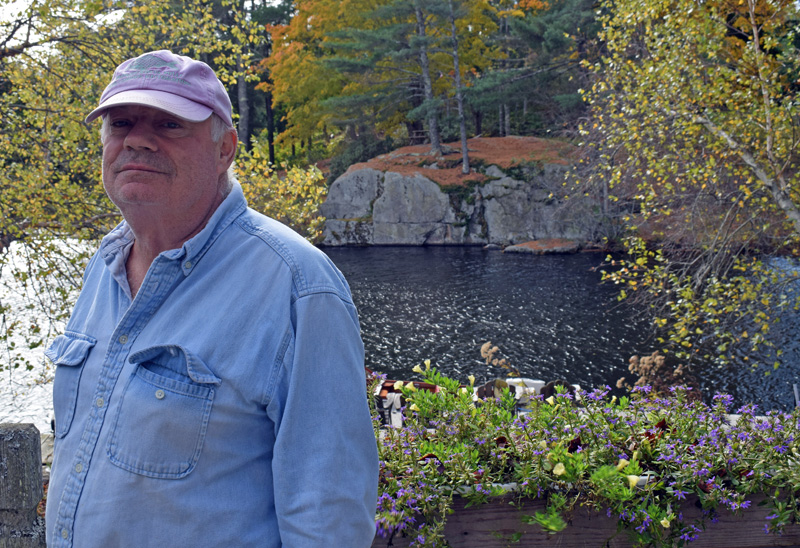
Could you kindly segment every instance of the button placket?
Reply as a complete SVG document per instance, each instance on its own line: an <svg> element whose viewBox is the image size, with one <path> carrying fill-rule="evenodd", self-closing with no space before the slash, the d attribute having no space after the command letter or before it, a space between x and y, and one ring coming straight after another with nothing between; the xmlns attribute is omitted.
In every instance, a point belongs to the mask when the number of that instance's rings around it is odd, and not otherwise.
<svg viewBox="0 0 800 548"><path fill-rule="evenodd" d="M165 287L169 289L170 285L164 281L179 276L181 263L167 262L157 259L153 264L137 300L130 304L128 309L116 318L116 328L107 340L108 348L100 369L95 378L95 390L92 401L94 409L89 413L80 442L72 456L73 470L65 474L65 483L60 501L50 501L55 504L60 502L56 522L53 526L54 540L60 537L62 540L54 544L61 546L73 546L72 534L76 512L81 493L88 479L89 468L92 464L92 455L100 439L100 435L115 387L126 364L127 356L131 350L131 344L141 332L166 296Z"/></svg>

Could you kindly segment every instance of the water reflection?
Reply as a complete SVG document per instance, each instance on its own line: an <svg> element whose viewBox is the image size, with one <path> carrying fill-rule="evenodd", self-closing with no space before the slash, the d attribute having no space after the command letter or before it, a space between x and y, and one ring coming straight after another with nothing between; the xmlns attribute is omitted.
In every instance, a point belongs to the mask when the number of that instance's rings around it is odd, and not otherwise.
<svg viewBox="0 0 800 548"><path fill-rule="evenodd" d="M616 302L616 288L600 284L600 273L594 269L604 257L597 254L537 256L510 254L468 247L376 247L368 248L328 248L324 249L349 280L360 315L368 367L400 379L415 378L412 368L427 358L447 373L463 380L472 373L479 382L506 375L502 369L484 364L478 349L490 339L524 376L548 380L561 377L587 388L615 384L619 377L627 374L627 360L633 353L650 353L656 346L651 340L648 324L635 320L630 310ZM705 392L725 391L734 395L737 403L758 402L762 409L787 408L793 405L791 382L797 382L795 366L789 365L765 378L762 373L750 374L748 367L705 368L700 377ZM789 363L800 363L789 354Z"/></svg>

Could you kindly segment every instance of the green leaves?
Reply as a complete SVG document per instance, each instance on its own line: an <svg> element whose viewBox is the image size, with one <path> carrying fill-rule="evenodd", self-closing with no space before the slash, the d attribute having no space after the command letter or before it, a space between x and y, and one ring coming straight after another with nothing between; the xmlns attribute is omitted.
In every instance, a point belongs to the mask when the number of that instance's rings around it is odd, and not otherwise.
<svg viewBox="0 0 800 548"><path fill-rule="evenodd" d="M787 303L775 297L782 285L766 257L795 249L800 237L800 203L798 171L790 166L797 162L798 120L794 88L800 64L793 42L797 5L784 0L776 3L757 0L745 3L716 0L698 9L692 1L626 0L601 4L601 21L609 55L591 67L598 81L585 96L594 108L594 126L583 129L597 151L598 167L589 184L606 189L627 237L624 241L627 257L606 273L607 279L620 285L622 297L652 310L656 326L663 331L662 342L684 359L724 359L737 347L753 352L766 343L769 326Z"/></svg>
<svg viewBox="0 0 800 548"><path fill-rule="evenodd" d="M188 0L179 4L151 1L131 3L77 0L24 3L0 23L0 37L8 49L0 49L0 115L0 191L0 269L4 295L21 296L21 306L3 306L0 369L27 365L25 349L39 347L62 329L80 287L83 267L102 236L121 219L116 209L107 199L101 183L101 146L97 124L87 127L83 118L96 105L118 62L151 50L163 48L206 59L225 82L236 82L249 57L248 45L262 45L265 34L230 0ZM294 202L285 197L286 218L296 218L297 226L316 236L321 222L307 212L323 199L317 175L290 179L288 190L300 189Z"/></svg>

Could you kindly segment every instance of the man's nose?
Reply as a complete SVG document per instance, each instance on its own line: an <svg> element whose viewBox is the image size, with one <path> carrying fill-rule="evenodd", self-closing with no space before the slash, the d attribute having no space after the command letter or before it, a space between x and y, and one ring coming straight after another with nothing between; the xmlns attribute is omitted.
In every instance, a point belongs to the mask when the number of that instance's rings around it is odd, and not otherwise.
<svg viewBox="0 0 800 548"><path fill-rule="evenodd" d="M154 132L150 125L139 121L131 125L124 139L124 147L135 150L148 150L153 151L157 150L157 145Z"/></svg>

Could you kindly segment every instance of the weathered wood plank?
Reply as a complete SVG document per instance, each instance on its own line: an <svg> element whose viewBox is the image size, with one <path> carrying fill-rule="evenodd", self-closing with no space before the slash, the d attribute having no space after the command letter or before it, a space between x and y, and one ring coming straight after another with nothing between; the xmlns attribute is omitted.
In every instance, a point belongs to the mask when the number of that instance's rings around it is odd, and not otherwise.
<svg viewBox="0 0 800 548"><path fill-rule="evenodd" d="M617 532L615 519L607 517L605 513L592 511L586 508L579 508L572 517L569 526L562 532L552 535L545 534L540 527L523 523L522 516L544 510L544 503L540 501L527 501L524 510L520 511L510 504L511 498L501 497L491 503L467 508L463 499L454 500L454 513L449 516L445 529L445 537L452 548L506 548L510 546L524 548L552 547L567 548L627 548L633 545L625 532ZM702 532L696 541L689 544L692 548L766 548L770 547L800 548L800 524L789 527L782 536L765 534L764 527L769 510L756 505L765 497L752 497L752 507L744 511L740 517L726 511L720 512L715 523L708 522L706 531ZM411 538L400 537L390 540L376 538L371 548L404 548L410 546ZM696 504L696 499L690 499L683 505L682 510L687 523L701 516L702 511ZM512 542L514 533L523 533L518 542Z"/></svg>
<svg viewBox="0 0 800 548"><path fill-rule="evenodd" d="M45 548L44 521L37 516L36 509L43 496L43 491L40 436L35 426L31 424L0 424L0 548Z"/></svg>

